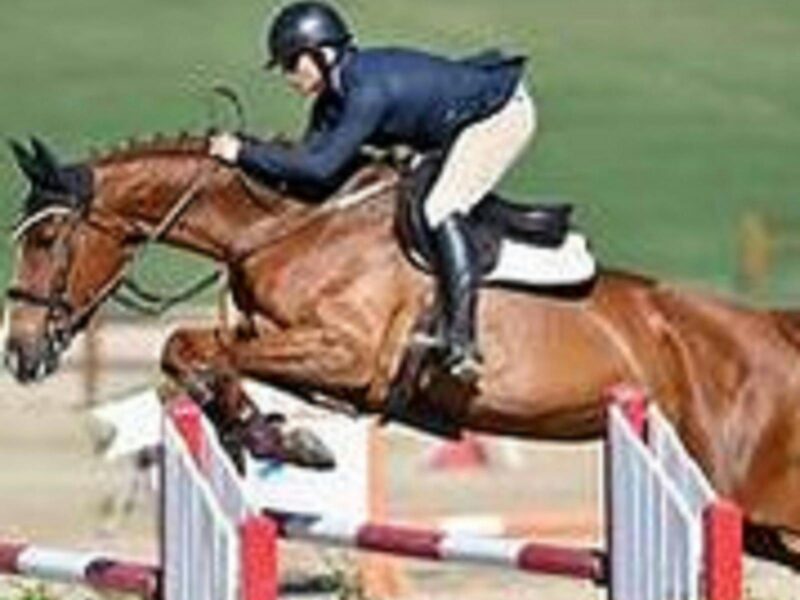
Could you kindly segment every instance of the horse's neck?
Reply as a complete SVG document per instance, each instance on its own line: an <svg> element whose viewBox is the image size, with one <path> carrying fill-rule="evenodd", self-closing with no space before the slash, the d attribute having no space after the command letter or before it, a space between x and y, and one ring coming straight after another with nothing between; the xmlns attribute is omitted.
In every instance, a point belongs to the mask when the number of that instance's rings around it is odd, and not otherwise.
<svg viewBox="0 0 800 600"><path fill-rule="evenodd" d="M244 228L238 231L232 255L241 261L265 248L304 234L307 230L322 227L361 231L365 223L374 223L376 216L391 223L396 202L383 200L389 195L396 195L396 175L383 167L366 167L354 176L328 201L318 206L299 202L284 202L284 207L278 218L266 218L246 224ZM255 184L247 179L242 179L243 186L250 190L251 195L258 195L258 188L253 188Z"/></svg>
<svg viewBox="0 0 800 600"><path fill-rule="evenodd" d="M800 353L800 310L796 309L781 309L779 310L770 310L768 313L785 339Z"/></svg>
<svg viewBox="0 0 800 600"><path fill-rule="evenodd" d="M107 208L142 230L146 240L157 236L157 241L173 245L219 260L228 259L240 233L255 222L278 222L293 203L280 201L276 195L273 205L249 192L234 169L224 167L210 159L198 158L193 160L173 160L171 164L161 164L154 160L152 165L146 166L133 176L122 168L110 168L99 174L112 197Z"/></svg>

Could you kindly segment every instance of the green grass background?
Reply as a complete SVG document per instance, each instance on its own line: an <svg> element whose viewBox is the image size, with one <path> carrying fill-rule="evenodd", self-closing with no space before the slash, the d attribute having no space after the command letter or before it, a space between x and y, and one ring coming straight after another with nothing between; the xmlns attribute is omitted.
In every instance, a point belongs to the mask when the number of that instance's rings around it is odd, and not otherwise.
<svg viewBox="0 0 800 600"><path fill-rule="evenodd" d="M800 1L782 0L341 0L365 44L409 44L455 54L495 45L528 53L533 58L529 76L539 102L541 127L535 146L503 185L506 191L518 197L551 196L576 202L580 220L605 263L728 292L735 290L737 225L743 212L756 208L779 222L800 221ZM209 125L209 86L223 79L241 90L248 104L252 130L296 132L304 120L304 102L291 96L276 76L266 77L258 70L263 19L278 3L259 0L2 0L0 19L0 133L6 136L44 135L72 160L85 157L90 146L102 147L131 136L161 131L200 130ZM785 253L759 300L800 304L800 257ZM10 223L26 189L7 152L0 156L0 223ZM144 274L157 285L186 279L186 262L171 253ZM0 248L0 280L8 280L13 253L7 234ZM800 229L789 234L800 240Z"/></svg>

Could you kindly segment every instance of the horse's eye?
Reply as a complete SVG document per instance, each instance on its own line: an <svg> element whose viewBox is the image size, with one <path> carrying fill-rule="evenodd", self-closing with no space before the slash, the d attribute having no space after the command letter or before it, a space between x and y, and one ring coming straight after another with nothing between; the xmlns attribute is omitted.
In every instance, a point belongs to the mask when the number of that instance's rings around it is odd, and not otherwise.
<svg viewBox="0 0 800 600"><path fill-rule="evenodd" d="M47 223L49 224L42 224L35 233L32 240L37 247L42 249L51 247L57 239L59 231L59 228L53 224Z"/></svg>

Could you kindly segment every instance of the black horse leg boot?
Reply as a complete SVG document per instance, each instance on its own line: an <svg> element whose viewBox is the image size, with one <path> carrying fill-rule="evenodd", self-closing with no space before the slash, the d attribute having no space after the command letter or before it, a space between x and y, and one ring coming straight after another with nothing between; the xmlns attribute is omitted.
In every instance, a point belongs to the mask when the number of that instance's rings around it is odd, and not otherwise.
<svg viewBox="0 0 800 600"><path fill-rule="evenodd" d="M444 334L445 350L443 365L453 376L465 383L471 383L480 376L481 360L476 343L476 305L479 274L472 258L472 249L466 234L464 218L459 215L452 215L439 225L434 234L437 253L437 267L444 304L445 329Z"/></svg>

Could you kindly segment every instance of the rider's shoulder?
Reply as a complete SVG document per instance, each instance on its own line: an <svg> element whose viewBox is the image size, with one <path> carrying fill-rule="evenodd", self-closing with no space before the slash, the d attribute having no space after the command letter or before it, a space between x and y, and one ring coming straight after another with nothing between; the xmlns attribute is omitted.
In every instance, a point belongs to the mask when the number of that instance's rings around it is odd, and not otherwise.
<svg viewBox="0 0 800 600"><path fill-rule="evenodd" d="M449 62L446 58L429 52L408 47L392 46L384 46L380 47L372 47L360 49L353 54L352 66L354 71L358 73L377 74L390 72L394 70L417 66L429 66L434 63Z"/></svg>
<svg viewBox="0 0 800 600"><path fill-rule="evenodd" d="M439 68L451 61L447 58L425 51L407 47L391 46L360 48L345 58L342 68L342 78L345 88L356 88L378 86L387 86L391 87L396 84L398 77L402 79L413 73L440 73Z"/></svg>
<svg viewBox="0 0 800 600"><path fill-rule="evenodd" d="M490 49L464 56L454 57L426 50L409 47L386 46L380 47L361 48L351 54L348 70L355 79L393 79L399 75L414 73L424 73L436 76L446 77L452 72L478 69L490 69L512 65L521 65L528 60L524 55L510 54L498 49Z"/></svg>

